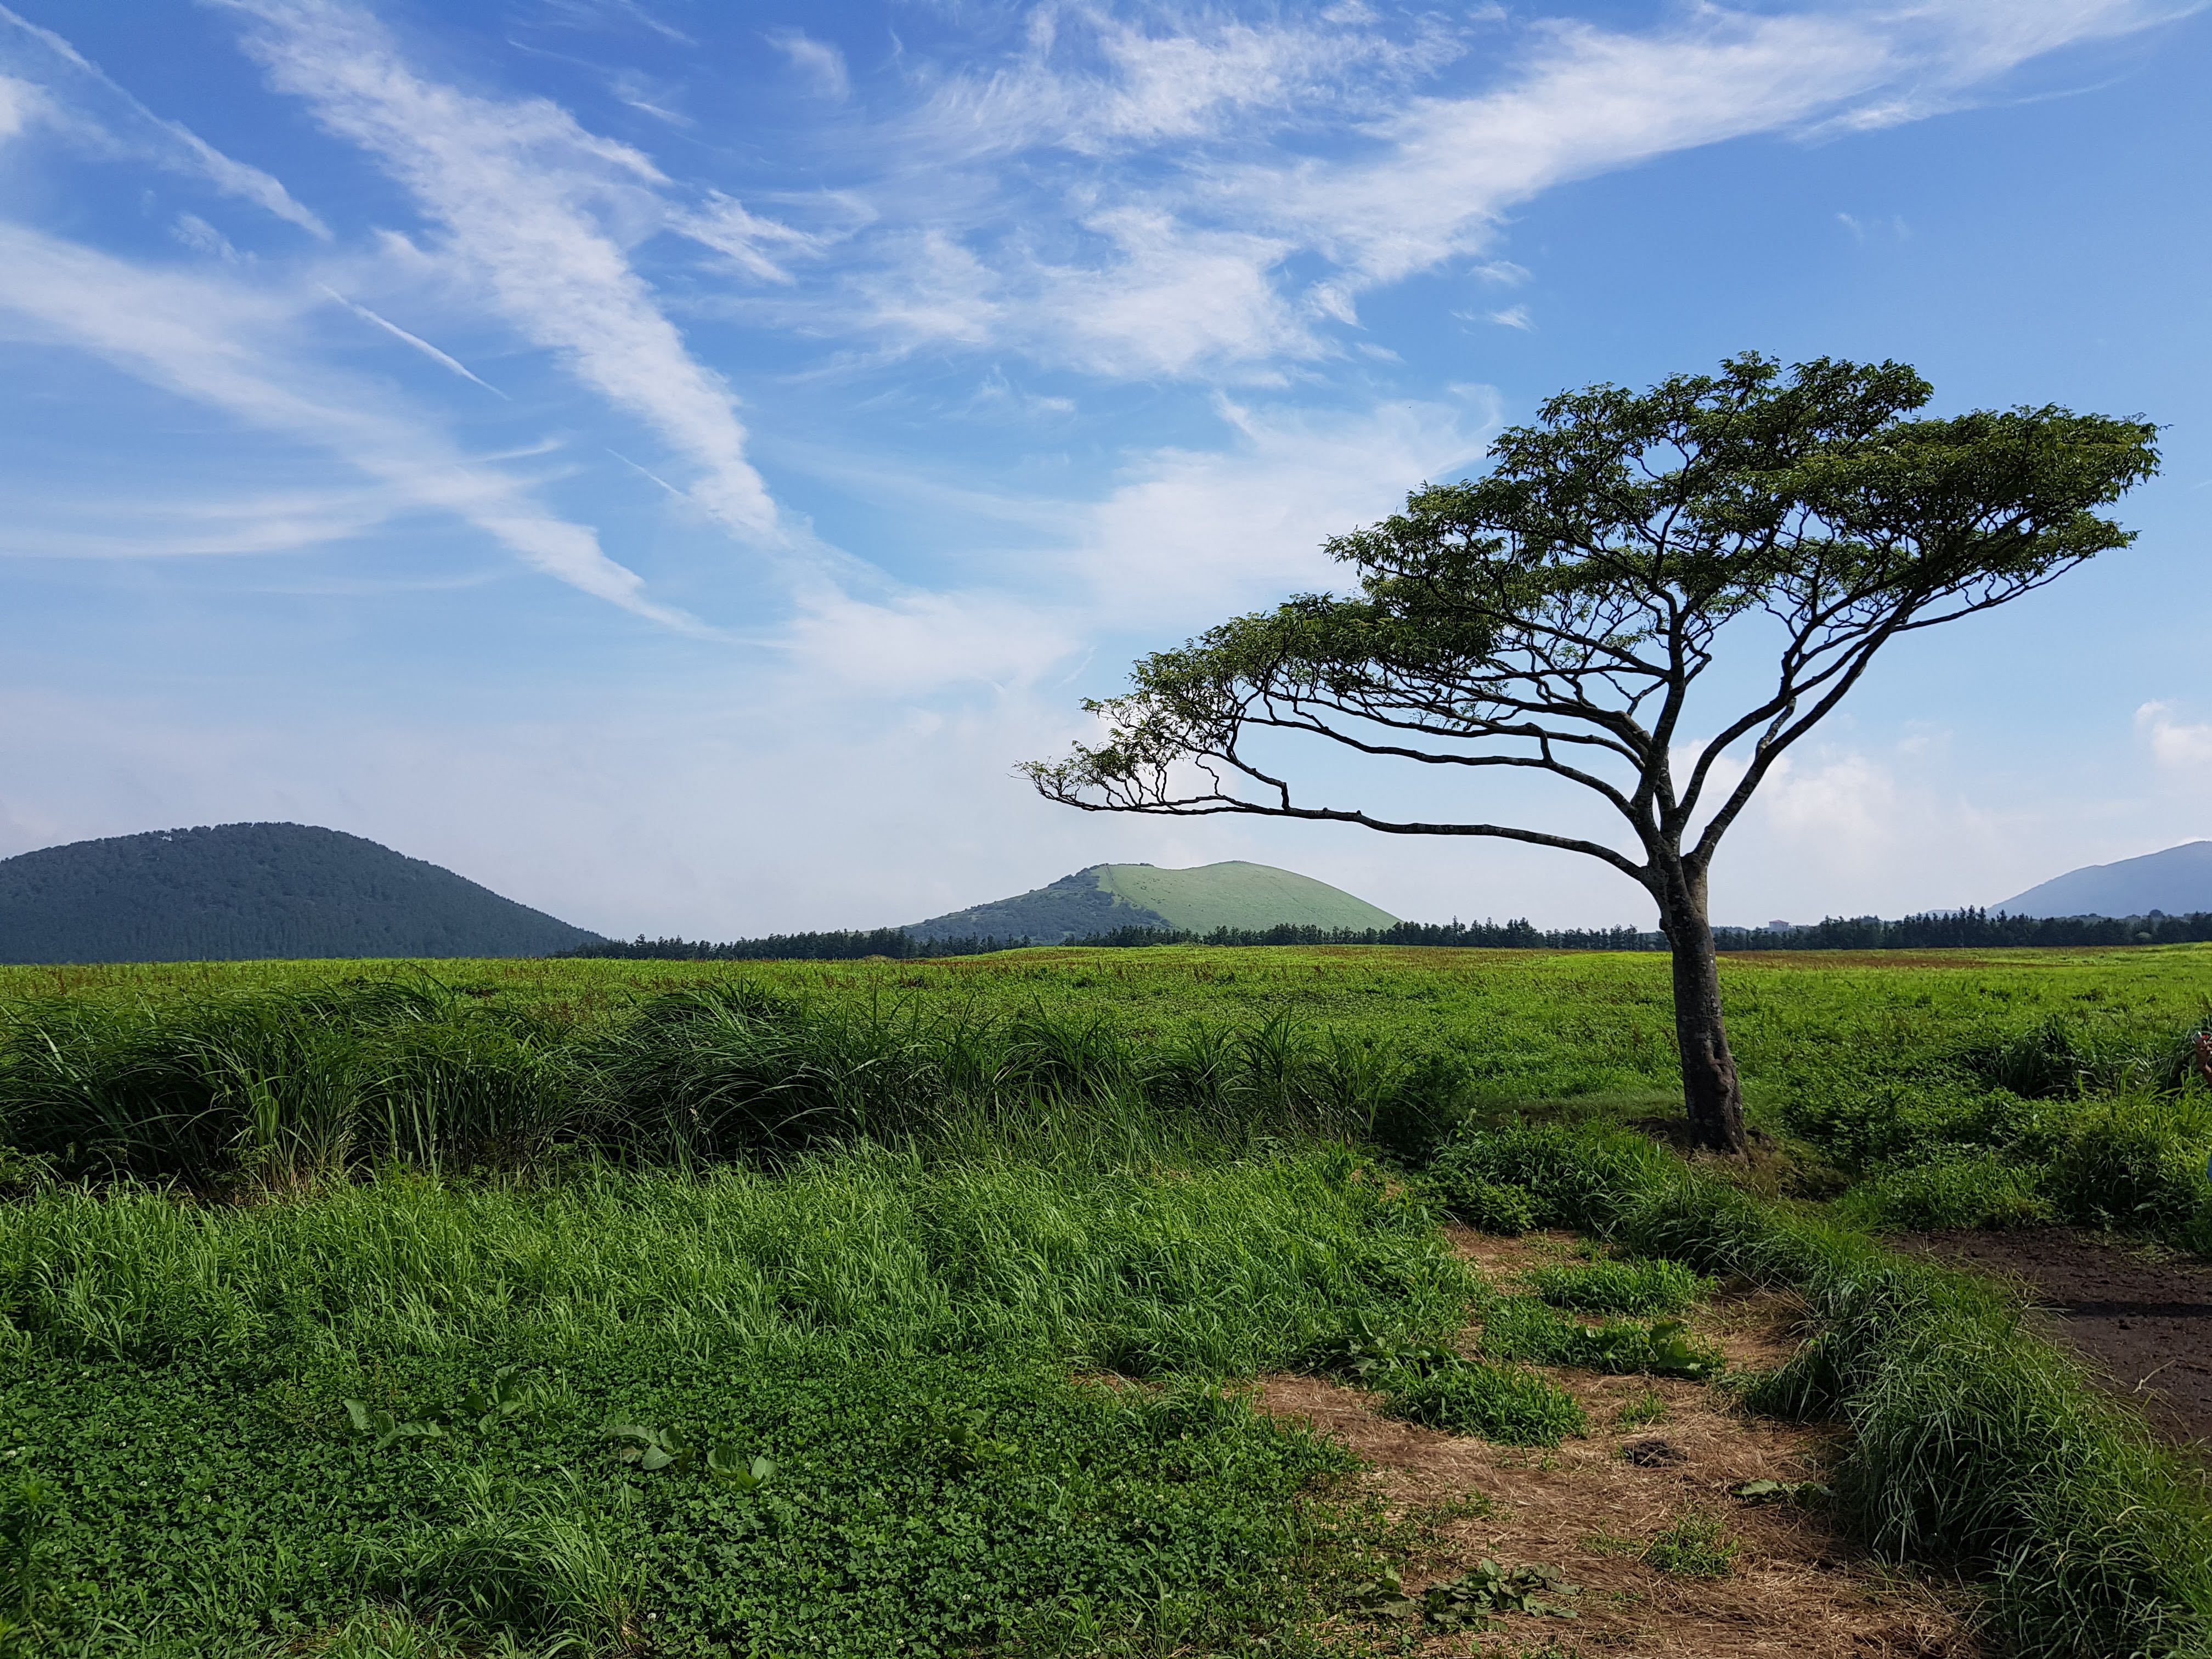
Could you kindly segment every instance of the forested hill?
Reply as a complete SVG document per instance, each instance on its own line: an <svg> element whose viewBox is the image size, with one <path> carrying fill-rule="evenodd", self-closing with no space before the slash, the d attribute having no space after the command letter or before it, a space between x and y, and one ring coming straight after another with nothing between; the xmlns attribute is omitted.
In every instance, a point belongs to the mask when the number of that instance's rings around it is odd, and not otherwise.
<svg viewBox="0 0 2212 1659"><path fill-rule="evenodd" d="M341 831L291 823L262 823L176 830L71 843L0 860L0 961L11 963L373 957L517 957L551 954L592 942L598 936L509 900L450 871Z"/></svg>

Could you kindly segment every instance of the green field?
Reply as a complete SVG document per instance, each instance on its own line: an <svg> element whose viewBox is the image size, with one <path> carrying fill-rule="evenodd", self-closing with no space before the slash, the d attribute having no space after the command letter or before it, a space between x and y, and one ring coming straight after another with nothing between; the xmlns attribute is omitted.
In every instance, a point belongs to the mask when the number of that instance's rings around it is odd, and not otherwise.
<svg viewBox="0 0 2212 1659"><path fill-rule="evenodd" d="M1540 1409L1439 1353L1486 1294L1443 1243L1439 1219L1498 1206L1720 1273L1793 1286L1834 1324L1826 1366L1771 1388L1778 1409L1838 1414L1859 1436L1838 1498L1880 1547L1991 1574L1999 1622L2025 1650L2063 1652L2052 1609L2160 1652L2204 1636L2200 1503L1995 1301L1929 1270L1882 1267L1831 1224L2107 1221L2201 1252L2212 1240L2212 1099L2185 1059L2212 989L2212 949L1732 958L1723 974L1762 1153L1721 1183L1606 1126L1666 1119L1674 1091L1665 958L1653 955L1175 948L1017 952L935 963L467 963L232 964L1 969L0 1207L0 1654L1140 1654L1383 1650L1336 1614L1392 1550L1390 1529L1346 1494L1342 1451L1255 1414L1233 1385L1261 1374L1382 1352L1412 1413L1474 1425ZM1536 1310L1498 1322L1497 1359L1658 1368L1650 1321L1592 1343ZM1691 1280L1639 1267L1621 1283L1662 1300Z"/></svg>

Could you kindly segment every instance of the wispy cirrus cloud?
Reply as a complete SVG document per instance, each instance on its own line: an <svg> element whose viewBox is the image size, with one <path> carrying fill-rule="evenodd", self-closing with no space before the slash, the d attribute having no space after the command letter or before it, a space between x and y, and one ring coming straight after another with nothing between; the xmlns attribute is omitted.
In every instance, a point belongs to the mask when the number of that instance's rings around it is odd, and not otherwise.
<svg viewBox="0 0 2212 1659"><path fill-rule="evenodd" d="M138 156L167 171L198 178L219 191L251 204L321 240L330 240L331 230L319 216L297 201L275 176L221 152L181 123L159 116L115 82L63 37L0 5L0 64L13 72L0 82L0 137L7 137L41 115L64 132L98 149Z"/></svg>
<svg viewBox="0 0 2212 1659"><path fill-rule="evenodd" d="M921 105L890 124L902 149L940 167L989 173L989 188L936 190L948 211L926 236L874 242L878 264L850 278L862 324L908 345L1002 345L1109 377L1235 377L1340 354L1362 292L1478 256L1494 245L1510 211L1559 185L1733 138L1893 124L1957 106L2028 60L2075 43L2133 33L2197 9L2198 0L1936 0L1885 12L1841 4L1768 13L1708 4L1640 31L1562 19L1510 26L1495 15L1395 35L1364 8L1341 8L1322 25L1153 12L1144 27L1095 8L1038 7L1011 63L927 75ZM988 302L948 303L946 274L964 264L960 289Z"/></svg>
<svg viewBox="0 0 2212 1659"><path fill-rule="evenodd" d="M136 376L254 427L320 446L385 486L394 505L453 514L531 565L592 595L665 624L695 629L690 618L647 599L636 574L604 554L593 530L550 513L516 478L468 458L434 434L415 411L397 408L380 387L289 356L280 343L291 332L293 311L279 295L210 276L139 265L29 228L0 223L0 314L12 313L33 337L65 343L99 356Z"/></svg>
<svg viewBox="0 0 2212 1659"><path fill-rule="evenodd" d="M150 499L124 498L88 501L80 495L58 492L14 495L9 522L0 526L0 554L21 558L125 561L266 556L296 552L349 540L386 525L406 504L388 489L374 483L340 488L262 489L183 499L171 493Z"/></svg>
<svg viewBox="0 0 2212 1659"><path fill-rule="evenodd" d="M657 229L666 211L653 188L667 182L653 161L632 147L589 132L567 111L544 98L503 99L473 94L418 75L381 22L358 8L331 0L220 0L255 20L247 43L280 89L304 99L324 127L360 146L403 184L443 236L442 249L526 338L557 354L584 383L652 428L702 472L689 492L724 527L756 542L783 539L775 502L746 454L747 436L726 382L694 356L628 256L624 242Z"/></svg>

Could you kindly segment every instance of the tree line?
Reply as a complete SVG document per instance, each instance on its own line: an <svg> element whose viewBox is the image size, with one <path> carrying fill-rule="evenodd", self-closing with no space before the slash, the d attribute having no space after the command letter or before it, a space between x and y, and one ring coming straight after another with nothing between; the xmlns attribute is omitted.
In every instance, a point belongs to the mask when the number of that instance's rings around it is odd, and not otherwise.
<svg viewBox="0 0 2212 1659"><path fill-rule="evenodd" d="M1725 951L2043 947L2071 948L2212 942L2212 912L2129 917L2028 918L1970 908L1886 920L1876 916L1835 917L1788 929L1719 927L1713 930L1716 945ZM1665 934L1634 928L1540 929L1526 919L1469 923L1454 920L1446 923L1402 922L1384 929L1348 930L1285 924L1259 930L1224 928L1200 933L1131 926L1057 942L1073 947L1120 948L1181 945L1238 947L1360 945L1572 951L1668 951ZM783 934L719 943L672 938L595 941L561 954L575 957L674 960L912 960L986 954L1040 944L1028 937L921 939L897 928Z"/></svg>

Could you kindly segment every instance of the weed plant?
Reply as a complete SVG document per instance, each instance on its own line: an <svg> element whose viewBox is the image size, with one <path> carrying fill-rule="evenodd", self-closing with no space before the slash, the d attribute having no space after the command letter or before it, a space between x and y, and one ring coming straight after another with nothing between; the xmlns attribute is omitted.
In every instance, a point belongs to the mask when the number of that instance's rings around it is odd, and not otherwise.
<svg viewBox="0 0 2212 1659"><path fill-rule="evenodd" d="M1717 1579L1731 1574L1741 1547L1717 1517L1686 1510L1647 1542L1639 1554L1644 1564L1672 1577L1696 1579Z"/></svg>

